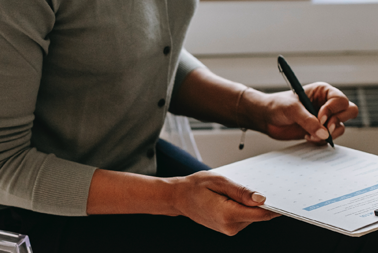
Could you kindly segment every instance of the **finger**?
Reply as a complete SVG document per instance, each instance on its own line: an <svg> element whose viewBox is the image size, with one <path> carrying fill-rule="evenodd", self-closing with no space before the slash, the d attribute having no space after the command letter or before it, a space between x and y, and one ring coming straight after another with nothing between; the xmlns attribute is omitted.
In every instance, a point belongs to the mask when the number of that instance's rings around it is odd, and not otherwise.
<svg viewBox="0 0 378 253"><path fill-rule="evenodd" d="M347 110L342 111L336 114L332 115L328 122L327 123L329 129L332 123L337 124L340 122L344 122L350 119L356 118L358 114L358 108L354 103L350 102L349 101L349 106Z"/></svg>
<svg viewBox="0 0 378 253"><path fill-rule="evenodd" d="M217 212L213 216L214 221L216 222L214 226L209 227L223 233L229 235L234 235L246 226L240 225L243 224L247 225L253 222L266 221L274 218L280 216L280 215L264 209L257 207L249 207L239 203L223 195L217 195L212 198L213 204L211 205L217 206ZM206 226L206 223L200 223Z"/></svg>
<svg viewBox="0 0 378 253"><path fill-rule="evenodd" d="M309 142L310 142L315 145L320 146L326 145L328 143L324 140L322 140L316 137L307 135L306 134L305 139Z"/></svg>
<svg viewBox="0 0 378 253"><path fill-rule="evenodd" d="M338 123L334 123L330 124L329 131L332 136L333 139L335 139L344 134L345 130L345 127L343 123L341 122L336 122ZM307 141L313 143L317 145L326 145L327 143L327 142L316 137L307 135L306 134L305 138Z"/></svg>
<svg viewBox="0 0 378 253"><path fill-rule="evenodd" d="M331 136L332 134L333 139L335 139L343 134L344 134L345 130L345 128L344 124L340 122L341 123L336 124L335 129L332 125L331 127L333 127L329 130L332 130Z"/></svg>
<svg viewBox="0 0 378 253"><path fill-rule="evenodd" d="M307 132L311 136L315 136L318 138L323 140L328 138L329 135L327 130L320 122L315 116L308 112L306 108L303 105L299 104L297 106L293 106L292 108L288 110L288 112L291 118Z"/></svg>
<svg viewBox="0 0 378 253"><path fill-rule="evenodd" d="M253 222L238 222L240 223L235 223L227 227L226 231L222 230L217 232L221 232L229 236L233 236L235 235L242 230L251 224ZM280 215L275 216L278 217L282 215Z"/></svg>
<svg viewBox="0 0 378 253"><path fill-rule="evenodd" d="M329 101L333 99L340 99L346 101L344 102L348 101L348 99L345 94L338 89L327 83L323 82L317 82L310 84L306 85L303 87L308 97L311 99L312 103L320 109L321 107ZM339 106L341 105L339 101L337 101L330 107L335 106Z"/></svg>
<svg viewBox="0 0 378 253"><path fill-rule="evenodd" d="M248 222L267 221L279 216L281 215L259 207L248 207L235 202L231 200L229 200L230 208L229 212L226 213L231 214L233 214L229 217L228 221L231 223L238 222Z"/></svg>
<svg viewBox="0 0 378 253"><path fill-rule="evenodd" d="M339 120L343 122L349 119L357 117L358 111L358 107L354 103L349 101L345 94L338 89L326 83L320 82L316 83L310 84L305 86L306 93L307 93L315 105L319 107L318 117L322 125L331 117L342 112L340 116L344 117L339 119Z"/></svg>
<svg viewBox="0 0 378 253"><path fill-rule="evenodd" d="M322 105L318 113L318 117L323 125L327 120L328 119L334 115L341 113L342 118L343 116L343 121L356 117L358 113L358 109L356 105L348 100L348 99L344 94L343 96L333 97L326 101L324 105Z"/></svg>
<svg viewBox="0 0 378 253"><path fill-rule="evenodd" d="M247 206L253 206L262 205L265 201L266 197L262 194L258 192L249 190L249 189L228 179L224 177L220 176L217 180L213 180L214 184L211 190L226 196L231 199L237 202Z"/></svg>
<svg viewBox="0 0 378 253"><path fill-rule="evenodd" d="M235 235L246 227L252 223L253 222L234 222L230 224L226 224L215 229L216 231L220 232L229 236L233 236Z"/></svg>
<svg viewBox="0 0 378 253"><path fill-rule="evenodd" d="M314 142L316 142L325 141L315 136L306 135L305 138L307 141Z"/></svg>

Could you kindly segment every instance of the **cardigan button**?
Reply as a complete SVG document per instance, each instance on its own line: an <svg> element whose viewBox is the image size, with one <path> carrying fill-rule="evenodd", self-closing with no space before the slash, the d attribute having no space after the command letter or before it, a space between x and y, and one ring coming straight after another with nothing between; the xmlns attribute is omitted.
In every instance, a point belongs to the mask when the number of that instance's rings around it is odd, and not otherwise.
<svg viewBox="0 0 378 253"><path fill-rule="evenodd" d="M171 49L171 47L169 46L165 46L167 47L164 47L163 51L164 55L168 55L170 53Z"/></svg>
<svg viewBox="0 0 378 253"><path fill-rule="evenodd" d="M163 107L165 104L166 103L165 99L160 99L158 102L158 106L161 107Z"/></svg>
<svg viewBox="0 0 378 253"><path fill-rule="evenodd" d="M147 157L151 159L152 158L153 158L155 154L154 149L153 150L152 148L148 150L147 153Z"/></svg>

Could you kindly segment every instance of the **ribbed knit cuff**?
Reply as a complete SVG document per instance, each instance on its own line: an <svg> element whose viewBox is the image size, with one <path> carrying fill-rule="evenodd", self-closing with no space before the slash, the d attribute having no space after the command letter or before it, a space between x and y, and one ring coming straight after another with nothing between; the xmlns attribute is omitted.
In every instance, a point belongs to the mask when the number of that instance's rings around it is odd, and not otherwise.
<svg viewBox="0 0 378 253"><path fill-rule="evenodd" d="M192 71L197 68L201 67L205 67L205 65L203 64L197 59L187 51L184 49L182 49L179 60L179 63L176 75L175 80L172 96L173 97L174 97L180 88L187 75Z"/></svg>
<svg viewBox="0 0 378 253"><path fill-rule="evenodd" d="M39 212L47 213L66 216L86 216L87 201L91 182L93 174L96 169L97 168L65 160L58 158L53 155L49 155L44 162L38 174L33 191L32 200L32 210Z"/></svg>

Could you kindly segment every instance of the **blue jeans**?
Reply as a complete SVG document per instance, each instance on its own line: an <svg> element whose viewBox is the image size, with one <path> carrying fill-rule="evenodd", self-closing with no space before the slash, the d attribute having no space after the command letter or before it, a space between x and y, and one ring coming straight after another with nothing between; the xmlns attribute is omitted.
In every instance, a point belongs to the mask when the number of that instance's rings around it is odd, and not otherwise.
<svg viewBox="0 0 378 253"><path fill-rule="evenodd" d="M160 139L157 144L156 148L157 168L157 176L161 177L184 176L200 171L205 170L210 170L211 168L195 159L191 155L177 147L169 143L164 140Z"/></svg>

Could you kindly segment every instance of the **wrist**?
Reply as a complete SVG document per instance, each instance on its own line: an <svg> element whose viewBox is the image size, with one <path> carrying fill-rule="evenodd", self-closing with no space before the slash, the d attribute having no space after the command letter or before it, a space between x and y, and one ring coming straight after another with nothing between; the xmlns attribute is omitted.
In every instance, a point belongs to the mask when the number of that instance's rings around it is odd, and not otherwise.
<svg viewBox="0 0 378 253"><path fill-rule="evenodd" d="M172 216L176 216L183 215L180 209L178 204L180 199L180 194L181 196L180 189L181 185L182 177L172 177L168 178L163 179L167 187L166 189L166 193L164 194L166 197L164 200L166 203L167 210L165 214L165 215Z"/></svg>
<svg viewBox="0 0 378 253"><path fill-rule="evenodd" d="M256 90L252 88L248 88L243 94L238 105L237 112L238 127L250 129L258 131L265 133L267 128L267 119L268 113L267 113L269 105L269 94L264 93Z"/></svg>
<svg viewBox="0 0 378 253"><path fill-rule="evenodd" d="M171 188L170 192L169 201L171 208L172 212L172 216L175 216L184 215L181 208L182 204L181 204L184 200L185 193L188 191L184 189L186 184L186 177L174 177L168 179Z"/></svg>

